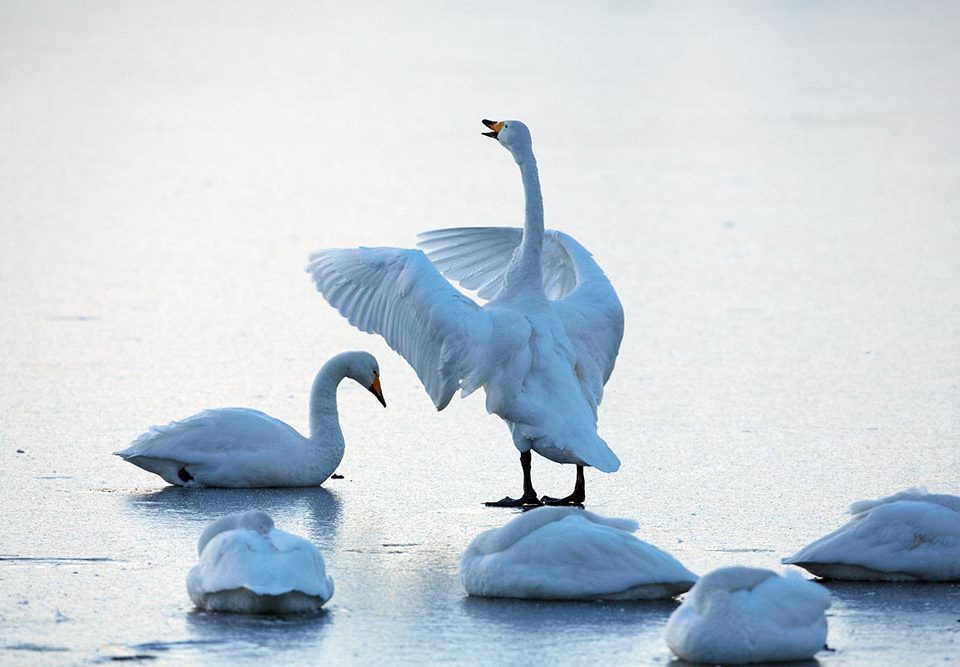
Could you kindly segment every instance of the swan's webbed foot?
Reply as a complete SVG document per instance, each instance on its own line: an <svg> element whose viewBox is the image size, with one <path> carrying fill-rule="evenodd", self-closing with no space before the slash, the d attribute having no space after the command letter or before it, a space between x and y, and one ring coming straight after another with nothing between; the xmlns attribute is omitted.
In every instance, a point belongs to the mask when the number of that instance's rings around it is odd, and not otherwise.
<svg viewBox="0 0 960 667"><path fill-rule="evenodd" d="M577 465L577 472L575 488L571 494L563 498L555 498L544 495L541 499L542 503L546 505L557 506L577 506L582 507L585 500L585 481L582 465Z"/></svg>
<svg viewBox="0 0 960 667"><path fill-rule="evenodd" d="M532 507L539 506L543 504L534 492L531 496L526 494L520 498L514 499L509 497L505 497L498 501L490 501L483 503L488 507L509 507L513 508Z"/></svg>
<svg viewBox="0 0 960 667"><path fill-rule="evenodd" d="M542 504L552 506L577 506L582 508L585 500L584 494L578 494L575 492L564 498L555 498L548 496L542 496L540 500Z"/></svg>
<svg viewBox="0 0 960 667"><path fill-rule="evenodd" d="M485 502L485 506L497 507L528 508L543 505L532 485L530 472L531 464L531 453L528 451L521 453L520 457L523 474L523 495L517 499L506 497L498 501Z"/></svg>

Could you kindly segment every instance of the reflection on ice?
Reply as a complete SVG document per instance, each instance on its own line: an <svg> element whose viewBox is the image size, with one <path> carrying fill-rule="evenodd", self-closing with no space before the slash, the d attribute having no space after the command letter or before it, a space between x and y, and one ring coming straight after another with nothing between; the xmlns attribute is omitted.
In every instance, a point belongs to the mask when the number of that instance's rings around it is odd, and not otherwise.
<svg viewBox="0 0 960 667"><path fill-rule="evenodd" d="M171 651L178 651L178 657L182 658L184 652L198 650L203 652L214 651L217 644L224 644L225 642L217 640L205 640L199 641L186 640L182 641L160 641L148 642L132 645L109 644L99 648L94 663L136 662L155 659L160 656L155 654Z"/></svg>
<svg viewBox="0 0 960 667"><path fill-rule="evenodd" d="M231 656L244 653L255 654L265 651L277 651L302 649L305 644L315 645L325 635L325 630L332 622L332 614L322 609L315 613L290 616L267 616L224 614L197 610L186 614L188 629L195 638L195 643L205 642L209 644L222 643L229 646ZM208 648L204 649L204 656L216 648Z"/></svg>
<svg viewBox="0 0 960 667"><path fill-rule="evenodd" d="M766 667L776 667L780 666L789 667L819 667L822 663L816 659L809 659L809 660L785 662L773 662L761 663ZM680 659L674 658L668 664L669 667L691 667L702 666L704 663L695 663Z"/></svg>
<svg viewBox="0 0 960 667"><path fill-rule="evenodd" d="M651 625L664 625L671 612L680 604L672 599L651 601L606 603L602 602L558 601L540 601L494 598L464 597L460 604L461 610L475 621L508 627L518 634L568 634L587 635L598 632L607 633L612 625L639 628Z"/></svg>
<svg viewBox="0 0 960 667"><path fill-rule="evenodd" d="M131 496L128 502L131 508L149 520L182 530L183 520L205 524L226 515L254 509L263 511L274 517L276 522L300 533L324 549L333 547L339 530L342 511L340 501L335 494L322 487L262 489L191 489L179 487L168 487L159 491Z"/></svg>
<svg viewBox="0 0 960 667"><path fill-rule="evenodd" d="M960 616L960 585L932 583L893 583L825 581L821 584L831 591L833 606L829 615L830 633L829 645L847 656L856 655L861 664L890 664L889 655L891 650L918 649L917 638L922 632L924 653L929 656L938 654L955 655L960 625L957 621Z"/></svg>
<svg viewBox="0 0 960 667"><path fill-rule="evenodd" d="M31 643L25 643L12 644L1 647L7 650L12 651L38 652L42 653L49 652L69 652L70 648L60 646L43 644Z"/></svg>
<svg viewBox="0 0 960 667"><path fill-rule="evenodd" d="M960 615L960 584L927 583L859 582L819 581L831 591L834 602L834 616L859 614L877 615L876 622L890 624L907 622L905 615L922 614L942 614L951 621L950 631L957 632L960 628L954 628Z"/></svg>

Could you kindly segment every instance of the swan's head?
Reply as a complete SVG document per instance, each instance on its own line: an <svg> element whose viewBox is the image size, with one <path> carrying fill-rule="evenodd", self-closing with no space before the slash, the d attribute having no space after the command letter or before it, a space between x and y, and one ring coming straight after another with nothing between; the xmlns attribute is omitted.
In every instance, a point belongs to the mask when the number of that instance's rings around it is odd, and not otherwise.
<svg viewBox="0 0 960 667"><path fill-rule="evenodd" d="M359 383L372 393L385 408L387 406L381 389L378 362L372 354L362 351L347 353L345 375Z"/></svg>
<svg viewBox="0 0 960 667"><path fill-rule="evenodd" d="M529 130L525 124L517 120L491 121L485 119L481 121L492 131L482 133L486 136L496 139L499 143L510 151L518 162L523 154L532 152L532 140Z"/></svg>

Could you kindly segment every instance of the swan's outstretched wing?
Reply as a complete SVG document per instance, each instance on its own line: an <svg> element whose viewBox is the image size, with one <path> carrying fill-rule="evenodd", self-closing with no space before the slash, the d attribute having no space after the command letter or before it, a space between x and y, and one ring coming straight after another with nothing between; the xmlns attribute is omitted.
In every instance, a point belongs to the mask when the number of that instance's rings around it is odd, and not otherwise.
<svg viewBox="0 0 960 667"><path fill-rule="evenodd" d="M473 227L432 230L418 234L418 244L444 276L456 282L466 289L476 290L480 298L490 300L496 298L503 286L503 278L510 262L521 244L523 232L522 228L498 227ZM562 298L577 286L576 268L568 251L556 236L559 232L549 231L545 233L543 251L543 276L545 293L550 300L557 300Z"/></svg>
<svg viewBox="0 0 960 667"><path fill-rule="evenodd" d="M489 317L478 305L458 291L444 279L421 251L392 248L356 248L318 251L312 254L307 270L311 273L319 291L351 324L366 332L378 334L411 364L438 410L445 407L461 384L468 393L482 384L481 356L491 331Z"/></svg>
<svg viewBox="0 0 960 667"><path fill-rule="evenodd" d="M575 268L577 283L575 288L555 304L558 312L577 353L578 361L577 373L583 387L592 400L594 413L602 400L603 388L613 370L624 332L624 315L620 301L611 283L589 252L576 240L560 231L548 232L554 236L567 252Z"/></svg>
<svg viewBox="0 0 960 667"><path fill-rule="evenodd" d="M622 306L610 282L587 250L577 241L563 232L549 230L544 233L542 268L545 294L554 302L575 347L580 365L578 372L582 385L596 407L602 399L603 387L612 372L622 338L624 323ZM521 243L523 230L519 228L499 227L433 229L418 235L420 247L426 251L428 257L446 277L457 282L466 289L476 289L480 298L493 299L500 292L507 267Z"/></svg>
<svg viewBox="0 0 960 667"><path fill-rule="evenodd" d="M495 298L503 286L503 277L510 262L521 243L523 230L519 228L489 227L473 227L432 230L418 234L418 245L445 277L460 284L463 288L477 291L480 298L489 300Z"/></svg>

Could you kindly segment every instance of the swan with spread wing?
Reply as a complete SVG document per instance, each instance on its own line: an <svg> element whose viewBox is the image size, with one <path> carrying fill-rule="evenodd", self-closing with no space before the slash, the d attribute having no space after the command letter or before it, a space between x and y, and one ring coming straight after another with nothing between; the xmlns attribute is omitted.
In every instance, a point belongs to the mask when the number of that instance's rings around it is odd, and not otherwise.
<svg viewBox="0 0 960 667"><path fill-rule="evenodd" d="M548 504L582 504L585 498L584 465L609 473L619 469L620 461L596 431L598 407L619 350L624 326L622 306L609 280L584 247L562 231L544 230L543 206L538 172L529 131L521 121L484 121L489 135L511 152L520 169L525 197L524 229L495 227L442 229L419 234L421 249L367 248L321 250L312 254L308 269L322 295L356 328L378 334L410 363L439 411L445 407L459 388L464 398L481 386L486 390L486 410L503 418L520 453L524 488L520 498L505 498L487 505L514 507ZM531 450L555 462L577 465L575 491L563 498L538 497L531 480ZM445 276L489 301L482 307L449 284Z"/></svg>

